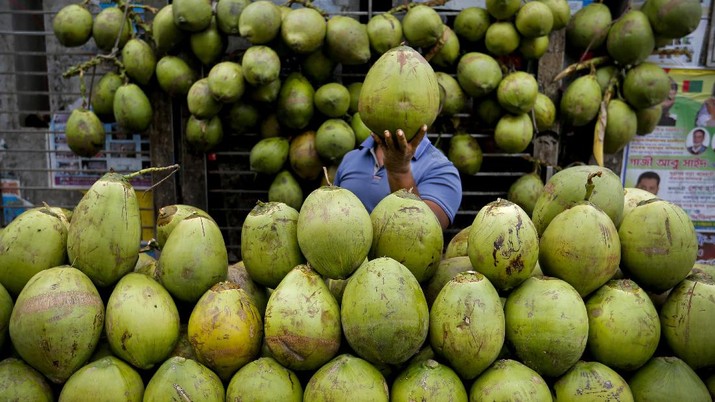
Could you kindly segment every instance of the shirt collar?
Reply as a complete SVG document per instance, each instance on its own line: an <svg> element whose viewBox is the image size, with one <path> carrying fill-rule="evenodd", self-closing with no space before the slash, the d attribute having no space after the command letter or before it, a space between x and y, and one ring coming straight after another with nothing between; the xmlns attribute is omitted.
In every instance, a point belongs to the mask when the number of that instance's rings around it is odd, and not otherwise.
<svg viewBox="0 0 715 402"><path fill-rule="evenodd" d="M422 155L425 151L431 142L430 141L426 134L423 139L418 146L413 157L414 160L418 160ZM358 148L362 150L364 149L374 154L373 150L374 150L376 144L372 136L368 136L359 146Z"/></svg>

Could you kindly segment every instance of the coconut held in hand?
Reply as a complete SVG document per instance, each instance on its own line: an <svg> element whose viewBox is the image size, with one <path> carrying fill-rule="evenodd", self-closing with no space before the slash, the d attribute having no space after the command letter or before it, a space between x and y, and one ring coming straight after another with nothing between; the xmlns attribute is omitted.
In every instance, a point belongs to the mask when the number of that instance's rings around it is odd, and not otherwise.
<svg viewBox="0 0 715 402"><path fill-rule="evenodd" d="M362 120L368 128L378 135L382 135L386 129L395 134L397 129L402 129L408 141L414 137L422 125L431 125L439 114L440 98L439 86L433 69L420 53L407 46L399 46L386 52L375 62L366 75L360 94L358 108Z"/></svg>

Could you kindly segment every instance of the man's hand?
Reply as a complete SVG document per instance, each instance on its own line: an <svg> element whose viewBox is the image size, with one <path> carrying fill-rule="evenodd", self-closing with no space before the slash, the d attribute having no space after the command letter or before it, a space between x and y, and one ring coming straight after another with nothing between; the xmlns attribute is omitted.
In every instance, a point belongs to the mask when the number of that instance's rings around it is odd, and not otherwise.
<svg viewBox="0 0 715 402"><path fill-rule="evenodd" d="M426 134L427 126L423 125L413 139L408 142L402 130L398 129L394 136L387 129L384 133L384 139L372 133L371 134L376 143L379 144L383 151L383 163L387 171L392 173L401 174L409 173L411 170L410 162L418 146Z"/></svg>

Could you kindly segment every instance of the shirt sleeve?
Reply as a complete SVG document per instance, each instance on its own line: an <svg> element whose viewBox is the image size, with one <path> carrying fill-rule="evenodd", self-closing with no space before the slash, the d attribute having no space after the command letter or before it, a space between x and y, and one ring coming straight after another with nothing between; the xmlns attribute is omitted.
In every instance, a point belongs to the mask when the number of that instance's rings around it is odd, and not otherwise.
<svg viewBox="0 0 715 402"><path fill-rule="evenodd" d="M461 179L455 166L448 161L441 163L430 169L417 185L420 196L423 200L429 200L434 202L442 208L448 217L451 225L461 204L462 192Z"/></svg>

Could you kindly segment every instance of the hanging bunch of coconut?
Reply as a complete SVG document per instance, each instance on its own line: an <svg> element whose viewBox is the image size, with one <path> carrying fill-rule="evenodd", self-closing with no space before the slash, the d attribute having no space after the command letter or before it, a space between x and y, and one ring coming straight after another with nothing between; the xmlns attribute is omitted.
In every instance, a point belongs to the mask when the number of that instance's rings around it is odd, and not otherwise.
<svg viewBox="0 0 715 402"><path fill-rule="evenodd" d="M593 154L598 163L602 164L604 153L611 154L619 152L637 135L646 135L654 130L662 113L662 103L669 94L671 86L669 77L663 68L646 60L657 47L688 35L695 30L701 18L702 10L698 1L647 0L640 8L630 8L620 15L613 15L608 6L601 3L590 3L576 12L566 28L567 51L584 63L570 66L557 76L558 79L566 78L560 109L566 127L578 132L595 122ZM586 74L574 75L578 71L590 66ZM592 56L583 62L586 53ZM597 80L600 86L594 85Z"/></svg>

